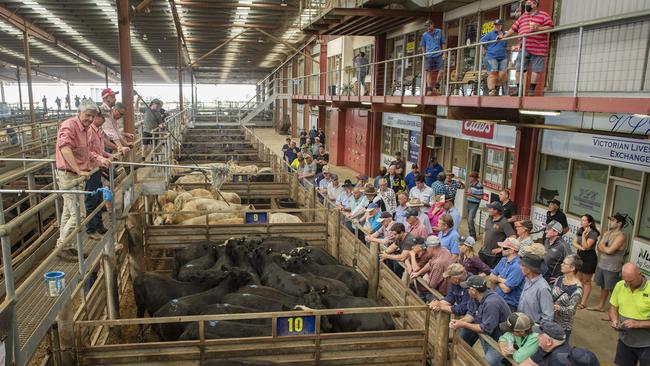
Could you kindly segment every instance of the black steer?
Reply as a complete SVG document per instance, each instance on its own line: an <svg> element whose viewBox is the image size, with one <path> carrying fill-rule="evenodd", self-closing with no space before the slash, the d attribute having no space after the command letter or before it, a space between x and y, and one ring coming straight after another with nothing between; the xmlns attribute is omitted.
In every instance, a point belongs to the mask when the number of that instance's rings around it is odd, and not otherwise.
<svg viewBox="0 0 650 366"><path fill-rule="evenodd" d="M316 263L323 265L335 265L339 264L337 260L323 249L318 247L308 246L302 246L288 252L289 256L296 257L306 256L310 258Z"/></svg>
<svg viewBox="0 0 650 366"><path fill-rule="evenodd" d="M343 283L351 290L353 295L359 297L366 297L368 292L368 284L366 279L361 274L351 267L337 264L333 265L322 265L314 262L312 258L308 256L303 256L305 257L294 259L294 258L288 263L294 264L296 260L301 264L297 264L297 266L301 266L307 271L313 274L332 279L337 280ZM329 294L335 294L334 292L328 291Z"/></svg>
<svg viewBox="0 0 650 366"><path fill-rule="evenodd" d="M286 272L274 261L282 258L276 255L268 255L259 250L255 250L253 256L253 265L257 268L261 275L262 284L275 288L289 295L297 297L312 291L313 287L309 280L298 274Z"/></svg>
<svg viewBox="0 0 650 366"><path fill-rule="evenodd" d="M181 281L191 281L190 276L198 271L209 269L215 265L216 261L217 250L215 246L209 246L206 251L204 255L198 258L192 260L188 262L178 269L177 279Z"/></svg>
<svg viewBox="0 0 650 366"><path fill-rule="evenodd" d="M370 313L366 314L343 314L329 315L328 318L332 326L333 332L349 332L372 331L391 330L395 329L394 323L389 313ZM328 309L347 308L381 307L381 304L368 298L329 295L325 295L320 298L322 302Z"/></svg>
<svg viewBox="0 0 650 366"><path fill-rule="evenodd" d="M185 248L176 252L174 256L173 266L172 271L172 277L177 279L178 270L184 265L192 260L200 257L204 255L207 251L209 246L217 244L213 242L208 241L204 242L198 243L196 245L192 245Z"/></svg>

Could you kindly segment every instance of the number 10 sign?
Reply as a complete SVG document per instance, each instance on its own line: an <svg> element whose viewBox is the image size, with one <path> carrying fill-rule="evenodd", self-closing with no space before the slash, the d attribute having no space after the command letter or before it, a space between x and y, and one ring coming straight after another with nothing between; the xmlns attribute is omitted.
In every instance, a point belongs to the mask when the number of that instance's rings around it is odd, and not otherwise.
<svg viewBox="0 0 650 366"><path fill-rule="evenodd" d="M308 316L282 317L277 318L277 323L276 332L278 336L310 335L316 333L316 325L315 316L312 315Z"/></svg>

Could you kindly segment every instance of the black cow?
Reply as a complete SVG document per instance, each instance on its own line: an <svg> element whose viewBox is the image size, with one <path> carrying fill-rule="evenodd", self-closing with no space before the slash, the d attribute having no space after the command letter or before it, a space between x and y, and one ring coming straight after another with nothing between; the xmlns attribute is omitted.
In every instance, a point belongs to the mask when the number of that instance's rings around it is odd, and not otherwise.
<svg viewBox="0 0 650 366"><path fill-rule="evenodd" d="M368 284L366 279L361 274L351 267L337 264L333 265L322 265L314 262L313 258L306 256L299 258L292 258L288 262L291 266L291 268L301 268L313 274L332 279L337 280L343 283L351 290L353 295L359 297L363 297L367 296L368 290ZM328 291L329 294L335 294L334 292Z"/></svg>
<svg viewBox="0 0 650 366"><path fill-rule="evenodd" d="M298 274L288 272L282 269L275 261L282 261L280 256L272 254L261 253L264 251L258 249L253 252L253 264L258 270L261 276L261 280L264 285L272 287L282 291L289 295L297 297L312 291L313 287L308 279Z"/></svg>
<svg viewBox="0 0 650 366"><path fill-rule="evenodd" d="M256 269L253 266L250 261L249 251L248 247L242 244L238 244L233 241L228 241L226 244L226 254L231 258L233 266L241 269L246 271L250 273L252 277L252 282L257 285L261 284L259 276Z"/></svg>
<svg viewBox="0 0 650 366"><path fill-rule="evenodd" d="M183 249L176 252L174 256L173 266L172 271L172 277L177 279L178 270L184 265L192 260L200 257L204 255L210 246L215 245L216 243L208 241L199 243L195 245L189 246Z"/></svg>
<svg viewBox="0 0 650 366"><path fill-rule="evenodd" d="M188 313L183 309L178 306L179 302L175 298L167 309L165 316L202 315L225 314L246 313L257 312L258 310L231 304L213 304L197 306ZM154 329L161 339L169 341L177 340L184 331L189 323L163 323L154 325ZM271 326L270 319L249 319L240 321L246 323Z"/></svg>
<svg viewBox="0 0 650 366"><path fill-rule="evenodd" d="M337 260L323 249L318 247L308 246L302 246L288 252L289 255L293 257L303 256L307 256L313 260L316 263L323 265L335 265L339 264Z"/></svg>
<svg viewBox="0 0 650 366"><path fill-rule="evenodd" d="M316 273L313 273L308 270L299 261L294 260L283 263L283 268L287 270L291 273L298 273L309 281L309 282L313 287L325 290L324 292L337 295L348 296L352 296L353 294L350 288L344 283L336 279L325 277L327 276L320 276Z"/></svg>
<svg viewBox="0 0 650 366"><path fill-rule="evenodd" d="M236 321L221 321L213 320L205 322L205 339L235 338L271 336L271 327L267 325L260 325L252 324ZM197 323L190 323L186 328L179 338L179 340L192 340L199 339L199 327Z"/></svg>
<svg viewBox="0 0 650 366"><path fill-rule="evenodd" d="M391 330L395 329L394 323L389 313L370 313L366 314L337 314L328 316L329 322L331 323L333 332L349 332L370 331ZM347 308L381 307L381 304L369 298L330 295L326 295L321 296L321 300L326 307L330 309Z"/></svg>
<svg viewBox="0 0 650 366"><path fill-rule="evenodd" d="M287 294L281 291L271 287L265 286L251 285L240 287L237 293L244 293L256 295L266 297L277 299L286 303L289 303L297 299L295 297Z"/></svg>
<svg viewBox="0 0 650 366"><path fill-rule="evenodd" d="M162 307L174 298L178 298L206 291L223 280L226 276L224 275L211 281L184 282L178 281L164 275L152 272L145 272L138 275L133 281L134 296L137 308L137 316L140 318L144 317L145 310L151 316Z"/></svg>
<svg viewBox="0 0 650 366"><path fill-rule="evenodd" d="M214 266L216 262L217 248L214 246L209 246L206 251L204 255L198 258L192 260L188 262L178 269L178 275L177 279L181 281L191 281L190 276L198 271L202 271L210 268Z"/></svg>
<svg viewBox="0 0 650 366"><path fill-rule="evenodd" d="M260 245L262 247L273 252L278 253L289 252L299 247L307 246L310 244L306 241L298 238L285 236L278 236L274 237L270 237L264 238Z"/></svg>

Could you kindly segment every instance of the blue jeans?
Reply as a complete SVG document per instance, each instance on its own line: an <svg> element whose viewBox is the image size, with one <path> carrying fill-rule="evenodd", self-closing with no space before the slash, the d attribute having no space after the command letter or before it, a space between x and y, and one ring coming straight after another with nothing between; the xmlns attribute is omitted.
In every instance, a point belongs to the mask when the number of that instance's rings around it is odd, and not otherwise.
<svg viewBox="0 0 650 366"><path fill-rule="evenodd" d="M492 366L500 366L503 358L498 349L492 347L485 341L481 338L481 344L483 348L485 355L485 359L488 364ZM479 338L478 334L470 330L463 328L459 333L459 335L468 345L473 346Z"/></svg>
<svg viewBox="0 0 650 366"><path fill-rule="evenodd" d="M477 238L476 237L475 218L480 204L479 203L475 203L467 202L467 217L469 233L473 238Z"/></svg>
<svg viewBox="0 0 650 366"><path fill-rule="evenodd" d="M84 202L87 215L90 215L93 210L100 205L103 199L101 193L91 195L86 195ZM86 183L85 188L86 191L95 191L102 186L101 177L101 171L98 171L92 174ZM103 228L103 224L102 220L101 211L94 216L89 221L86 226L86 233L93 233L98 230Z"/></svg>
<svg viewBox="0 0 650 366"><path fill-rule="evenodd" d="M357 71L357 80L358 86L357 91L357 95L364 95L368 92L367 91L365 80L367 73L363 71ZM363 94L361 94L361 87L363 87Z"/></svg>

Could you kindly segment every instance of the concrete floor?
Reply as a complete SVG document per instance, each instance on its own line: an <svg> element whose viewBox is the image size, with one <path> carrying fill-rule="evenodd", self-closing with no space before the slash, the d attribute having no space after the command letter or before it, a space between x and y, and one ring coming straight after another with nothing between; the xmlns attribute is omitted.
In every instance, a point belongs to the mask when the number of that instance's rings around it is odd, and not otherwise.
<svg viewBox="0 0 650 366"><path fill-rule="evenodd" d="M611 329L609 322L600 319L606 317L606 313L595 312L584 309L577 312L570 343L573 347L583 347L589 349L595 353L603 366L613 365L617 339L617 333ZM285 142L287 135L280 135L270 128L256 128L255 133L264 143L277 153L282 154L281 149ZM352 169L342 166L335 166L330 164L330 168L335 174L339 175L341 182L345 179L350 179L354 182L358 173ZM594 284L590 298L589 305L594 305L598 302L599 288ZM464 219L461 228L461 235L467 234L467 225Z"/></svg>

